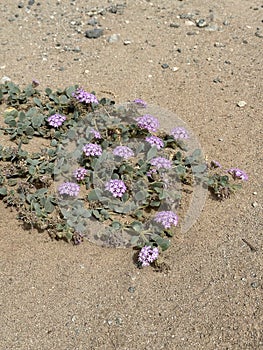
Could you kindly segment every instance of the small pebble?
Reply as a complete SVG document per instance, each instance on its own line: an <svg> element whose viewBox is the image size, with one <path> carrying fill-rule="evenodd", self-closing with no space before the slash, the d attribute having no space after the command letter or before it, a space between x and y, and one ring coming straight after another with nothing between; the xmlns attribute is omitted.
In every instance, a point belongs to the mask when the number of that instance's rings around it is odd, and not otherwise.
<svg viewBox="0 0 263 350"><path fill-rule="evenodd" d="M252 205L255 209L258 205L258 203L257 202L253 202Z"/></svg>
<svg viewBox="0 0 263 350"><path fill-rule="evenodd" d="M98 38L103 35L103 29L97 28L96 28L92 30L88 30L85 32L85 36L90 39L94 39Z"/></svg>
<svg viewBox="0 0 263 350"><path fill-rule="evenodd" d="M172 28L178 28L181 26L177 23L171 23L170 26Z"/></svg>
<svg viewBox="0 0 263 350"><path fill-rule="evenodd" d="M160 66L164 69L170 68L169 67L169 65L165 63Z"/></svg>
<svg viewBox="0 0 263 350"><path fill-rule="evenodd" d="M119 41L119 36L120 38L119 34L113 34L106 40L110 43L115 43Z"/></svg>
<svg viewBox="0 0 263 350"><path fill-rule="evenodd" d="M225 44L219 42L215 42L217 43L214 43L214 47L225 47Z"/></svg>
<svg viewBox="0 0 263 350"><path fill-rule="evenodd" d="M251 285L252 288L257 288L259 285L259 283L255 281L256 282L252 282Z"/></svg>
<svg viewBox="0 0 263 350"><path fill-rule="evenodd" d="M129 40L124 40L123 44L126 45L132 44L131 43L131 41Z"/></svg>
<svg viewBox="0 0 263 350"><path fill-rule="evenodd" d="M185 23L185 25L189 26L193 26L196 24L194 22L190 20L186 20Z"/></svg>
<svg viewBox="0 0 263 350"><path fill-rule="evenodd" d="M179 67L173 67L172 70L173 71L175 72L179 70Z"/></svg>
<svg viewBox="0 0 263 350"><path fill-rule="evenodd" d="M207 21L206 23L205 19L199 19L196 23L197 27L202 28L207 26Z"/></svg>
<svg viewBox="0 0 263 350"><path fill-rule="evenodd" d="M8 77L6 76L5 76L3 76L0 81L1 84L5 84L7 82L12 80Z"/></svg>
<svg viewBox="0 0 263 350"><path fill-rule="evenodd" d="M129 293L134 293L135 291L135 287L129 287L128 290Z"/></svg>
<svg viewBox="0 0 263 350"><path fill-rule="evenodd" d="M246 106L247 103L244 101L239 101L237 104L237 106L241 108L245 106Z"/></svg>

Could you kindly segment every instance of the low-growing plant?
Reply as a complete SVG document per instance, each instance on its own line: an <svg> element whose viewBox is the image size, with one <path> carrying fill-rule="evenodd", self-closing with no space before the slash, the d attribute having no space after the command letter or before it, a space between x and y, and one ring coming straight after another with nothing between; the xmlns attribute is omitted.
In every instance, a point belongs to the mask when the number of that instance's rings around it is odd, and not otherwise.
<svg viewBox="0 0 263 350"><path fill-rule="evenodd" d="M169 247L171 237L175 234L185 209L182 203L186 203L196 184L203 192L208 188L215 198L224 200L242 186L237 180L247 180L247 174L238 168L223 169L220 164L214 160L209 165L204 159L200 148L192 149L189 145L192 135L183 125L176 125L168 132L159 128L159 119L147 112L147 103L140 99L117 107L113 100L103 98L99 101L94 92L90 93L76 86L69 87L64 90L53 91L49 88L42 92L37 89L37 85L35 81L23 90L11 82L0 85L0 101L3 108L3 121L0 122L2 135L8 135L14 146L0 145L0 198L10 207L16 209L18 218L23 222L25 226L47 231L53 238L66 240L78 244L86 237L93 242L109 246L132 246L140 249L138 256L138 266L142 267L158 263L160 253ZM45 140L47 147L40 147L33 152L28 151L23 147L33 138Z"/></svg>

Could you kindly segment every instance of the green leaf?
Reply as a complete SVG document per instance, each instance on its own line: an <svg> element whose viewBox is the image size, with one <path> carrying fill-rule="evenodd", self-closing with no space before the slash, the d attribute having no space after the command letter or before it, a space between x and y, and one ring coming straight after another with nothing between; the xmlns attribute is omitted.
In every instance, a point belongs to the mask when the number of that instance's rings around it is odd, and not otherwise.
<svg viewBox="0 0 263 350"><path fill-rule="evenodd" d="M26 135L31 136L35 135L34 134L34 130L31 126L27 126L25 130Z"/></svg>
<svg viewBox="0 0 263 350"><path fill-rule="evenodd" d="M0 195L2 196L6 196L7 194L7 188L5 187L0 187Z"/></svg>
<svg viewBox="0 0 263 350"><path fill-rule="evenodd" d="M140 201L145 200L148 194L146 191L140 190L142 191L137 192L135 195L135 199L136 201Z"/></svg>
<svg viewBox="0 0 263 350"><path fill-rule="evenodd" d="M101 217L100 212L99 211L95 209L96 210L92 210L92 213L95 218L100 219Z"/></svg>
<svg viewBox="0 0 263 350"><path fill-rule="evenodd" d="M55 207L52 203L50 199L48 198L45 203L45 206L44 207L46 212L48 213L52 213L54 211Z"/></svg>
<svg viewBox="0 0 263 350"><path fill-rule="evenodd" d="M140 233L143 229L143 227L142 223L138 221L133 221L135 222L132 222L131 226L135 231Z"/></svg>
<svg viewBox="0 0 263 350"><path fill-rule="evenodd" d="M132 236L130 240L130 244L133 246L136 246L137 245L140 238L139 234L138 236Z"/></svg>
<svg viewBox="0 0 263 350"><path fill-rule="evenodd" d="M61 105L66 105L69 101L68 97L65 95L61 95L59 100Z"/></svg>
<svg viewBox="0 0 263 350"><path fill-rule="evenodd" d="M17 183L17 179L13 178L15 179L10 178L12 179L8 179L8 185L11 186L15 186Z"/></svg>
<svg viewBox="0 0 263 350"><path fill-rule="evenodd" d="M159 207L161 203L160 201L151 201L150 204L152 207Z"/></svg>
<svg viewBox="0 0 263 350"><path fill-rule="evenodd" d="M170 240L168 239L163 238L158 235L153 235L151 238L156 242L159 247L161 247L162 251L164 251L168 249L170 245Z"/></svg>
<svg viewBox="0 0 263 350"><path fill-rule="evenodd" d="M38 129L40 126L44 124L44 117L43 115L39 115L34 117L33 116L31 123L32 121L32 125L34 129Z"/></svg>
<svg viewBox="0 0 263 350"><path fill-rule="evenodd" d="M40 99L36 98L33 98L33 102L36 103L34 104L41 108L42 107L42 103Z"/></svg>
<svg viewBox="0 0 263 350"><path fill-rule="evenodd" d="M52 93L52 90L50 88L46 88L45 91L48 96Z"/></svg>
<svg viewBox="0 0 263 350"><path fill-rule="evenodd" d="M120 222L118 221L114 221L111 223L111 227L112 227L117 230L119 230L122 226Z"/></svg>
<svg viewBox="0 0 263 350"><path fill-rule="evenodd" d="M8 115L10 116L5 117L5 123L9 125L11 127L16 127L17 125L17 123L14 116L12 115Z"/></svg>
<svg viewBox="0 0 263 350"><path fill-rule="evenodd" d="M88 194L88 200L91 201L98 201L101 196L101 190L97 189L95 189L91 190Z"/></svg>
<svg viewBox="0 0 263 350"><path fill-rule="evenodd" d="M147 161L148 161L155 157L157 154L157 150L156 146L152 146L154 147L151 147L147 153L147 159L146 157Z"/></svg>

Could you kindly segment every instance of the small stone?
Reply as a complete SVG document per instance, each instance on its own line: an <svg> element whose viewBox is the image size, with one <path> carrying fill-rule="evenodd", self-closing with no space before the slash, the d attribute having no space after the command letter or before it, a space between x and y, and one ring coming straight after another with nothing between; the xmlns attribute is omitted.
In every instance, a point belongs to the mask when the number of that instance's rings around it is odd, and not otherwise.
<svg viewBox="0 0 263 350"><path fill-rule="evenodd" d="M164 63L160 66L164 69L170 68L168 67L170 66L166 63Z"/></svg>
<svg viewBox="0 0 263 350"><path fill-rule="evenodd" d="M119 41L119 36L120 38L119 34L113 34L106 40L110 43L115 43Z"/></svg>
<svg viewBox="0 0 263 350"><path fill-rule="evenodd" d="M129 293L134 293L135 291L135 287L129 287L128 290Z"/></svg>
<svg viewBox="0 0 263 350"><path fill-rule="evenodd" d="M258 203L257 202L253 202L252 205L254 208L258 207Z"/></svg>
<svg viewBox="0 0 263 350"><path fill-rule="evenodd" d="M98 20L96 18L92 17L87 23L89 25L93 26L98 25Z"/></svg>
<svg viewBox="0 0 263 350"><path fill-rule="evenodd" d="M206 19L199 19L196 23L197 27L202 28L207 26L208 25L206 21L204 20Z"/></svg>
<svg viewBox="0 0 263 350"><path fill-rule="evenodd" d="M19 3L18 6L18 8L23 8L24 6L24 4L23 3Z"/></svg>
<svg viewBox="0 0 263 350"><path fill-rule="evenodd" d="M85 32L85 36L90 39L94 39L98 38L103 35L103 29L99 28L96 28L92 30L88 30Z"/></svg>
<svg viewBox="0 0 263 350"><path fill-rule="evenodd" d="M213 79L213 82L216 83L222 83L222 79L221 81L220 77L215 77L217 78Z"/></svg>
<svg viewBox="0 0 263 350"><path fill-rule="evenodd" d="M210 25L206 27L205 30L213 32L211 31L219 31L220 29L221 28L217 25Z"/></svg>
<svg viewBox="0 0 263 350"><path fill-rule="evenodd" d="M256 195L257 195L257 192L254 192L251 194Z"/></svg>
<svg viewBox="0 0 263 350"><path fill-rule="evenodd" d="M247 103L244 101L239 101L237 104L237 106L241 108L246 106Z"/></svg>
<svg viewBox="0 0 263 350"><path fill-rule="evenodd" d="M4 76L2 77L0 82L2 83L0 84L5 84L7 82L12 80L8 77L6 76Z"/></svg>
<svg viewBox="0 0 263 350"><path fill-rule="evenodd" d="M256 281L255 281L251 283L251 287L253 288L257 288L259 285L260 284Z"/></svg>
<svg viewBox="0 0 263 350"><path fill-rule="evenodd" d="M170 27L173 28L178 28L181 26L177 23L170 23Z"/></svg>
<svg viewBox="0 0 263 350"><path fill-rule="evenodd" d="M189 26L193 26L196 24L194 22L190 20L186 20L185 23L185 25Z"/></svg>
<svg viewBox="0 0 263 350"><path fill-rule="evenodd" d="M225 47L225 44L219 42L215 42L217 43L214 43L214 47L220 47L218 48Z"/></svg>
<svg viewBox="0 0 263 350"><path fill-rule="evenodd" d="M230 25L230 22L227 20L226 19L223 23L224 26L226 26Z"/></svg>
<svg viewBox="0 0 263 350"><path fill-rule="evenodd" d="M131 41L129 40L124 40L123 44L126 45L132 44L131 43Z"/></svg>
<svg viewBox="0 0 263 350"><path fill-rule="evenodd" d="M255 32L255 36L260 37L258 38L263 38L263 31L258 30Z"/></svg>
<svg viewBox="0 0 263 350"><path fill-rule="evenodd" d="M223 138L219 138L218 141L222 142L223 140Z"/></svg>
<svg viewBox="0 0 263 350"><path fill-rule="evenodd" d="M173 67L172 70L173 71L175 72L179 70L179 67Z"/></svg>
<svg viewBox="0 0 263 350"><path fill-rule="evenodd" d="M35 2L35 0L29 0L28 2L28 6L32 6Z"/></svg>
<svg viewBox="0 0 263 350"><path fill-rule="evenodd" d="M72 49L72 51L77 53L81 52L81 51L80 47L76 47Z"/></svg>

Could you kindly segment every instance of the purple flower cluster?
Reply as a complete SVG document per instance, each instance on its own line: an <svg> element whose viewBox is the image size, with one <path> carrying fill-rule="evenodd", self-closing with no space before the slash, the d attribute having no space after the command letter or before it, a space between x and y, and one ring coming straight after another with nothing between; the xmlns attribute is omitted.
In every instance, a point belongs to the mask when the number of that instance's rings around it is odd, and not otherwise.
<svg viewBox="0 0 263 350"><path fill-rule="evenodd" d="M135 119L137 121L137 125L142 129L145 129L149 131L150 132L156 132L159 127L159 123L158 119L148 114L143 115Z"/></svg>
<svg viewBox="0 0 263 350"><path fill-rule="evenodd" d="M157 158L152 158L150 161L150 163L151 165L156 167L158 169L165 168L163 169L168 169L172 167L172 162L166 158L162 157L155 157Z"/></svg>
<svg viewBox="0 0 263 350"><path fill-rule="evenodd" d="M74 196L78 196L80 190L80 186L78 184L71 182L64 182L59 186L58 191L60 195L66 195L74 197Z"/></svg>
<svg viewBox="0 0 263 350"><path fill-rule="evenodd" d="M122 197L125 192L127 188L125 184L122 180L116 179L112 180L111 180L106 183L105 189L111 192L114 197Z"/></svg>
<svg viewBox="0 0 263 350"><path fill-rule="evenodd" d="M74 178L75 177L77 181L80 181L84 179L87 174L87 170L84 168L80 168L76 169L73 173Z"/></svg>
<svg viewBox="0 0 263 350"><path fill-rule="evenodd" d="M247 181L248 179L248 175L242 170L238 168L232 168L228 170L228 173L231 174L234 179L240 179L244 181Z"/></svg>
<svg viewBox="0 0 263 350"><path fill-rule="evenodd" d="M98 104L98 101L95 95L92 94L87 92L83 89L82 88L78 88L75 92L72 93L72 96L76 98L78 101L83 102L87 104L92 104L90 103Z"/></svg>
<svg viewBox="0 0 263 350"><path fill-rule="evenodd" d="M164 143L162 139L156 136L149 136L145 138L146 142L150 143L152 147L153 146L157 146L156 147L158 150L164 147Z"/></svg>
<svg viewBox="0 0 263 350"><path fill-rule="evenodd" d="M158 258L159 252L157 247L152 248L151 246L144 246L141 250L138 257L138 261L140 262L142 267L148 266Z"/></svg>
<svg viewBox="0 0 263 350"><path fill-rule="evenodd" d="M90 144L86 144L82 149L86 156L100 156L102 153L102 149L100 145L92 143L88 143Z"/></svg>
<svg viewBox="0 0 263 350"><path fill-rule="evenodd" d="M171 226L172 225L177 226L178 222L178 217L174 212L170 211L162 211L160 212L159 212L155 215L154 220L155 222L160 223L166 228L170 228Z"/></svg>
<svg viewBox="0 0 263 350"><path fill-rule="evenodd" d="M126 159L127 159L134 156L134 152L129 147L125 146L118 146L113 150L113 154L116 156L122 157Z"/></svg>
<svg viewBox="0 0 263 350"><path fill-rule="evenodd" d="M132 101L137 105L138 105L138 107L146 108L147 107L147 103L143 100L139 98L137 98Z"/></svg>
<svg viewBox="0 0 263 350"><path fill-rule="evenodd" d="M173 135L174 139L188 139L189 137L189 135L186 129L182 127L177 127L173 129L172 128L171 134Z"/></svg>
<svg viewBox="0 0 263 350"><path fill-rule="evenodd" d="M90 131L93 135L95 139L101 139L101 137L100 133L96 130L92 128Z"/></svg>
<svg viewBox="0 0 263 350"><path fill-rule="evenodd" d="M63 123L66 119L66 117L62 115L58 114L53 114L55 115L51 115L48 119L48 122L50 126L52 126L56 128L62 125Z"/></svg>

